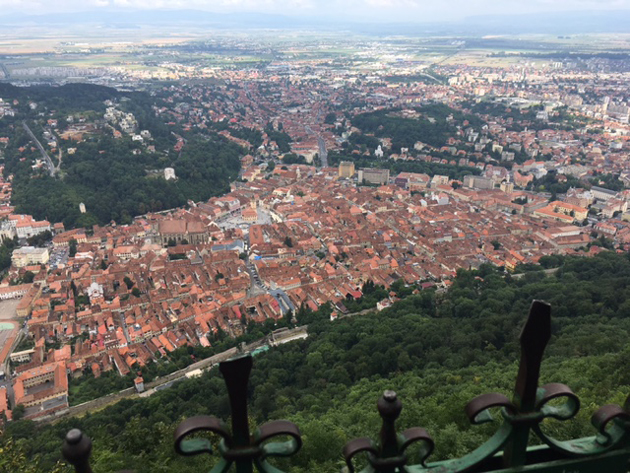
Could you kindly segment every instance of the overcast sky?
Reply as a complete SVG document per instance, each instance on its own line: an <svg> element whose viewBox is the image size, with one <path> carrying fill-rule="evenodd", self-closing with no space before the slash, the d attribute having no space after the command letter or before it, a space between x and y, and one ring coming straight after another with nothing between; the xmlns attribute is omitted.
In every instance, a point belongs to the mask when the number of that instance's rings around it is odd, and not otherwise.
<svg viewBox="0 0 630 473"><path fill-rule="evenodd" d="M489 14L510 14L557 11L594 10L623 10L630 9L630 0L446 0L268 0L53 0L0 0L0 13L18 13L36 14L49 12L76 11L98 9L154 9L158 8L177 9L199 9L218 12L255 12L278 13L289 15L334 17L345 20L397 20L409 22L440 21L459 20L467 16Z"/></svg>

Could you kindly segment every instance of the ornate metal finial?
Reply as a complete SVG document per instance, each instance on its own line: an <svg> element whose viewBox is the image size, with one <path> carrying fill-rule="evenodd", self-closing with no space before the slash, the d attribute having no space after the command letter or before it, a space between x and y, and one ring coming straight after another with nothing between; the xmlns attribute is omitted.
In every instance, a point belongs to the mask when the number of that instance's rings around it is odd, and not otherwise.
<svg viewBox="0 0 630 473"><path fill-rule="evenodd" d="M530 431L534 432L540 439L552 449L558 458L587 457L609 452L630 440L630 414L628 410L630 402L623 408L616 406L604 406L593 415L592 422L599 432L597 436L575 441L559 441L544 433L540 426L544 419L569 420L576 415L580 407L579 399L568 386L558 383L551 383L538 387L539 376L544 350L551 336L550 304L539 301L533 301L527 321L521 333L521 359L512 403L503 394L491 393L477 397L466 406L466 413L472 423L477 424L493 420L488 409L495 407L503 407L504 423L493 437L480 448L463 458L455 461L459 467L456 471L464 471L471 467L481 465L497 452L503 449L503 467L521 467L527 463L527 450ZM550 400L565 399L563 404L550 404Z"/></svg>
<svg viewBox="0 0 630 473"><path fill-rule="evenodd" d="M78 429L71 429L66 435L62 449L62 454L65 460L74 466L76 473L92 473L92 470L89 464L89 457L91 452L92 444L91 440Z"/></svg>
<svg viewBox="0 0 630 473"><path fill-rule="evenodd" d="M353 458L360 453L365 452L368 456L369 466L362 472L394 473L401 470L407 463L405 451L408 446L415 442L423 442L420 453L422 465L434 449L434 442L424 428L411 428L406 430L398 436L395 427L395 423L402 410L402 404L394 391L386 390L377 403L378 410L383 421L378 444L374 444L370 439L366 438L355 439L346 444L343 450L343 454L347 465L347 469L350 473L354 472Z"/></svg>
<svg viewBox="0 0 630 473"><path fill-rule="evenodd" d="M544 351L551 337L551 309L549 304L541 301L534 300L530 308L530 312L519 338L521 346L521 356L513 399L513 403L519 414L527 414L535 410L540 371ZM519 422L514 425L514 430L511 441L507 443L504 455L504 465L509 466L521 466L525 464L529 435L531 424L527 422ZM557 385L557 392L559 396L565 393L573 394L569 388L563 385Z"/></svg>
<svg viewBox="0 0 630 473"><path fill-rule="evenodd" d="M232 427L231 434L225 424L217 418L206 416L198 416L183 421L177 428L175 434L175 449L179 454L188 456L203 453L214 453L210 441L203 438L188 438L199 432L211 432L219 435L222 439L219 445L219 452L222 458L212 470L213 473L226 473L234 463L237 473L252 473L254 464L259 472L280 473L279 470L267 463L267 457L284 457L294 455L301 447L302 442L298 427L289 421L275 421L267 423L257 428L254 434L250 436L247 411L247 387L252 365L251 354L220 363L219 368L224 377L227 386L231 409ZM290 437L286 442L264 443L277 436Z"/></svg>
<svg viewBox="0 0 630 473"><path fill-rule="evenodd" d="M544 419L568 420L577 414L580 404L576 395L564 384L553 383L538 387L543 354L551 335L550 305L540 301L534 301L520 336L521 358L512 402L504 394L492 393L482 395L474 399L466 406L465 411L472 424L479 424L491 421L490 408L502 408L503 423L492 437L478 448L461 458L425 465L425 461L434 444L423 429L411 429L396 437L394 423L403 408L393 391L386 391L377 404L383 421L380 440L377 445L367 438L353 440L346 445L344 453L349 473L354 471L352 460L359 452L367 453L369 465L363 473L426 472L508 471L503 468L515 468L519 470L533 462L537 467L527 466L532 471L600 471L627 473L630 456L630 396L624 406L604 406L593 415L592 422L599 432L596 436L572 441L559 441L545 434L540 426ZM414 440L424 440L421 465L407 466L404 448ZM534 452L528 450L528 438L532 431L547 445ZM565 399L561 404L549 402L558 399Z"/></svg>

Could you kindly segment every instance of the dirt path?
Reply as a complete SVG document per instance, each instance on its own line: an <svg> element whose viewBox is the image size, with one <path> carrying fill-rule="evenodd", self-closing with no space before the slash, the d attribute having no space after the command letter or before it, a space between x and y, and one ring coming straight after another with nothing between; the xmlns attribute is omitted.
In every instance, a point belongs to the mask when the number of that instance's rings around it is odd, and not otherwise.
<svg viewBox="0 0 630 473"><path fill-rule="evenodd" d="M62 151L63 150L59 149L58 158L58 163L56 167L55 166L55 171L58 172L59 172L61 164L62 164Z"/></svg>

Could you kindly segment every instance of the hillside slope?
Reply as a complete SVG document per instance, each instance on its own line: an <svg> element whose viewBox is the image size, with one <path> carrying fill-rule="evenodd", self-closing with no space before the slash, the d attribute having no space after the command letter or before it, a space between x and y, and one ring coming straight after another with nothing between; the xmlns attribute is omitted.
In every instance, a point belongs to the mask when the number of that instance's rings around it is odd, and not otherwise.
<svg viewBox="0 0 630 473"><path fill-rule="evenodd" d="M250 387L250 415L253 423L283 418L296 422L303 432L304 446L301 452L281 465L292 472L330 472L339 470L342 445L352 437L377 435L380 423L374 404L384 389L395 389L404 405L399 427L424 426L432 435L438 445L430 461L462 455L481 444L496 426L471 427L463 414L463 405L476 396L493 390L511 395L519 357L518 334L532 299L543 299L552 304L553 335L543 362L541 382L566 382L581 399L583 410L574 421L549 425L560 436L592 435L589 417L597 407L609 403L623 403L630 390L630 373L627 369L630 303L630 258L607 251L594 258L566 258L555 276L546 277L536 270L517 280L488 266L476 271L460 271L448 294L425 292L412 296L379 313L329 322L326 312L299 315L311 319L309 339L277 347L255 358ZM222 378L215 372L184 382L144 400L126 401L84 418L39 427L24 421L10 423L2 442L14 438L15 446L37 461L41 471L48 471L58 458L64 432L78 426L94 439L93 460L95 471L108 472L126 467L141 471L207 471L209 458L177 458L172 448L172 435L177 422L190 415L211 414L227 420L229 408Z"/></svg>

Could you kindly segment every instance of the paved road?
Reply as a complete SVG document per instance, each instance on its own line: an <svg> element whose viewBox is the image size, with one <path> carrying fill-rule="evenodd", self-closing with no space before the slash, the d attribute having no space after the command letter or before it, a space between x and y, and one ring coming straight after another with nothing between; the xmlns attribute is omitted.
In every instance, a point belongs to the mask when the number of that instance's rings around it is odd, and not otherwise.
<svg viewBox="0 0 630 473"><path fill-rule="evenodd" d="M257 272L254 264L248 260L246 263L246 268L250 276L250 289L248 292L248 297L253 297L258 295L265 294L267 291L260 278Z"/></svg>
<svg viewBox="0 0 630 473"><path fill-rule="evenodd" d="M239 355L239 350L235 347L224 352L194 363L188 367L165 376L145 385L147 389L140 397L147 397L180 381L186 379L186 373L197 370L209 370L215 365L232 357ZM70 408L65 411L57 413L57 415L33 419L38 422L47 423L63 418L81 416L88 412L114 404L123 399L139 397L134 388L129 388L120 392L111 394ZM272 343L279 344L307 337L308 326L304 325L275 335ZM269 336L243 347L246 353L251 353L254 349L269 345L272 341Z"/></svg>
<svg viewBox="0 0 630 473"><path fill-rule="evenodd" d="M325 168L328 167L327 152L325 141L322 137L318 135L319 154L321 162L321 166Z"/></svg>
<svg viewBox="0 0 630 473"><path fill-rule="evenodd" d="M50 257L49 264L51 269L56 269L59 265L63 265L67 264L69 257L69 248L65 247L66 248L61 248L53 249Z"/></svg>
<svg viewBox="0 0 630 473"><path fill-rule="evenodd" d="M123 332L127 341L127 344L131 344L132 342L129 335L128 328L126 322L125 317L123 312L119 312L118 314L121 325L123 329Z"/></svg>
<svg viewBox="0 0 630 473"><path fill-rule="evenodd" d="M45 162L46 162L51 176L54 177L55 173L55 168L52 161L50 157L39 141L28 126L24 120L22 123L24 128L30 136L35 142Z"/></svg>
<svg viewBox="0 0 630 473"><path fill-rule="evenodd" d="M0 63L0 69L3 73L3 79L8 79L10 78L10 74L8 70L5 65Z"/></svg>
<svg viewBox="0 0 630 473"><path fill-rule="evenodd" d="M424 72L417 73L417 75L419 75L431 78L432 79L438 84L443 84L443 82L432 75Z"/></svg>
<svg viewBox="0 0 630 473"><path fill-rule="evenodd" d="M313 130L310 126L306 125L305 129L309 134L316 135L318 140L319 153L319 157L321 162L321 167L328 167L327 152L325 141L322 137Z"/></svg>

